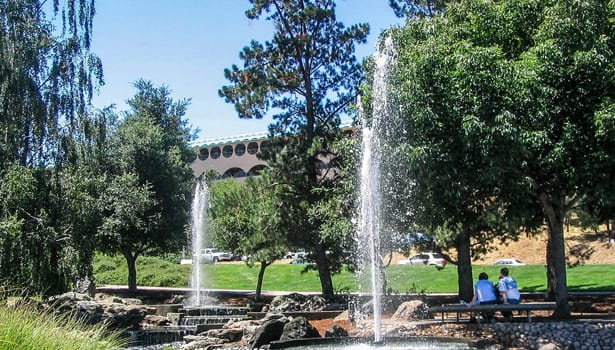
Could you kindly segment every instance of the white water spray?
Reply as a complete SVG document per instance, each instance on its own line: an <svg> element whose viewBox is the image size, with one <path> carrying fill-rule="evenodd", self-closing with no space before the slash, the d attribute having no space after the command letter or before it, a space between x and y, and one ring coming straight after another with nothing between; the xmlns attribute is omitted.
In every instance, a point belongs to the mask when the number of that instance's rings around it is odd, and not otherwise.
<svg viewBox="0 0 615 350"><path fill-rule="evenodd" d="M206 184L199 181L196 186L195 192L192 204L191 213L192 254L193 258L192 267L192 282L194 306L201 306L201 296L202 280L200 254L204 241L207 236L207 210L209 206L209 190Z"/></svg>
<svg viewBox="0 0 615 350"><path fill-rule="evenodd" d="M358 235L360 247L366 253L362 263L369 265L373 310L374 341L381 342L381 297L383 282L380 275L380 270L382 263L380 252L380 239L382 211L382 194L380 154L381 146L382 122L387 115L389 100L388 78L394 55L393 40L387 36L383 46L374 55L375 67L372 91L373 95L373 111L370 124L365 115L361 112L362 134L362 147L360 180L359 231Z"/></svg>

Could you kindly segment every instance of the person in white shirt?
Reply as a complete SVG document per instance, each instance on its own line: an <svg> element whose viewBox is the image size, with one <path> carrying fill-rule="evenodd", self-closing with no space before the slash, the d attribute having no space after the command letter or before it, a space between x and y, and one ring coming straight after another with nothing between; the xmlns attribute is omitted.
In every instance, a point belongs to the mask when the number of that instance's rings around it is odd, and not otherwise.
<svg viewBox="0 0 615 350"><path fill-rule="evenodd" d="M498 284L498 289L502 298L503 304L519 304L521 300L521 295L518 288L517 281L513 277L509 276L509 269L505 267L500 270L500 278ZM511 311L502 311L502 315L509 321L513 319Z"/></svg>

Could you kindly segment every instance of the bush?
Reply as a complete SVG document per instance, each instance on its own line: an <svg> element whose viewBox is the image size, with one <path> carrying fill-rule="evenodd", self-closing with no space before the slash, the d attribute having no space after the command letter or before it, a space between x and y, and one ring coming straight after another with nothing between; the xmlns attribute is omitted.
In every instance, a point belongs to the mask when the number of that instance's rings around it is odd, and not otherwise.
<svg viewBox="0 0 615 350"><path fill-rule="evenodd" d="M55 317L48 313L40 312L31 307L26 306L11 308L4 306L0 306L0 340L1 348L6 350L29 349L79 350L105 350L117 349L126 345L125 341L120 338L118 334L108 332L103 325L91 326L86 326L74 318L64 316Z"/></svg>

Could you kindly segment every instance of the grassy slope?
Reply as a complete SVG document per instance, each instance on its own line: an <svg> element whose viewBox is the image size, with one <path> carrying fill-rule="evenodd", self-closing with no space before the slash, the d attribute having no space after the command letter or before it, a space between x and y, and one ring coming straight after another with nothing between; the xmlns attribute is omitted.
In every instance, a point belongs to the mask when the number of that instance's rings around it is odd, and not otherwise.
<svg viewBox="0 0 615 350"><path fill-rule="evenodd" d="M455 266L449 264L444 270L438 270L430 266L408 266L392 265L387 270L388 287L393 291L399 293L417 292L438 293L457 293L457 274ZM142 286L189 287L191 265L181 265L153 257L139 258L137 270L138 284ZM266 269L263 290L315 292L320 291L320 283L316 271L302 273L303 265L275 264ZM203 265L203 272L209 282L205 288L224 289L254 290L259 268L249 268L241 263L229 264ZM615 282L603 277L612 274L613 265L585 265L567 270L569 291L584 291L615 290ZM95 263L95 277L98 285L111 284L125 285L127 278L125 263L121 257L113 258L98 256ZM529 265L510 268L512 274L518 281L522 291L544 291L546 287L546 273L544 265ZM356 291L358 282L354 275L344 272L334 277L335 290L340 291ZM490 265L474 265L474 276L483 271L488 273L492 282L497 279L499 267Z"/></svg>

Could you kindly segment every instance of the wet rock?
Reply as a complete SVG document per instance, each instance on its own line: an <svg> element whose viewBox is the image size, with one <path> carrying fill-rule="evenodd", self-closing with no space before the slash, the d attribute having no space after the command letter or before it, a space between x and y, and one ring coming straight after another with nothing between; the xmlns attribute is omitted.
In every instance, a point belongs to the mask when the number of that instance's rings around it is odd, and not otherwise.
<svg viewBox="0 0 615 350"><path fill-rule="evenodd" d="M307 318L301 316L294 318L284 325L282 334L279 340L305 339L303 338L319 338L320 336L319 331L308 322Z"/></svg>
<svg viewBox="0 0 615 350"><path fill-rule="evenodd" d="M327 309L327 302L323 297L315 295L313 296L308 296L297 293L290 293L292 294L276 296L272 301L268 307L264 308L267 312L273 312L277 313L284 312L307 311L321 311Z"/></svg>
<svg viewBox="0 0 615 350"><path fill-rule="evenodd" d="M331 338L348 337L348 331L341 327L336 325L334 325L326 330L324 336L326 338Z"/></svg>
<svg viewBox="0 0 615 350"><path fill-rule="evenodd" d="M167 326L171 325L169 318L163 316L157 315L148 315L150 314L146 315L142 323L145 325L158 326Z"/></svg>
<svg viewBox="0 0 615 350"><path fill-rule="evenodd" d="M266 344L279 340L282 335L284 330L284 326L288 321L288 319L284 317L280 318L276 318L267 320L255 333L251 343L251 348L256 349Z"/></svg>
<svg viewBox="0 0 615 350"><path fill-rule="evenodd" d="M397 310L391 318L395 320L406 320L429 319L434 318L429 309L428 305L422 301L418 300L413 300L402 303Z"/></svg>

